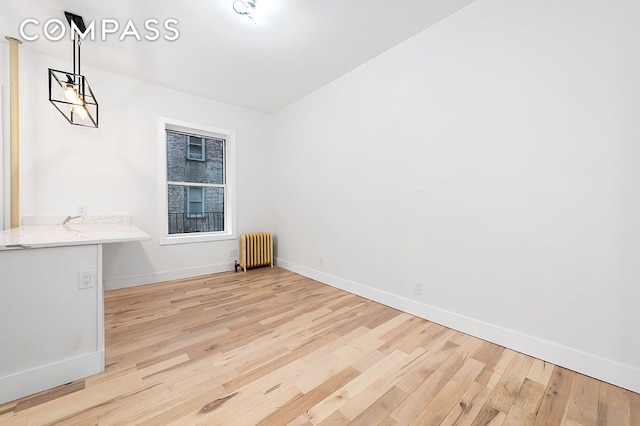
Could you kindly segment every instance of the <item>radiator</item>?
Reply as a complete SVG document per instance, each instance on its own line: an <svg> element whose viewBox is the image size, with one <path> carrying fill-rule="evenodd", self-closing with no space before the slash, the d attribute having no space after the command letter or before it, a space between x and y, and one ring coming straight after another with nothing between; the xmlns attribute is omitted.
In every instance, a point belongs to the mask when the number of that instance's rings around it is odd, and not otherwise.
<svg viewBox="0 0 640 426"><path fill-rule="evenodd" d="M250 234L242 234L240 240L241 240L240 257L240 266L246 273L246 269L264 266L269 266L273 267L273 241L271 233L252 233Z"/></svg>

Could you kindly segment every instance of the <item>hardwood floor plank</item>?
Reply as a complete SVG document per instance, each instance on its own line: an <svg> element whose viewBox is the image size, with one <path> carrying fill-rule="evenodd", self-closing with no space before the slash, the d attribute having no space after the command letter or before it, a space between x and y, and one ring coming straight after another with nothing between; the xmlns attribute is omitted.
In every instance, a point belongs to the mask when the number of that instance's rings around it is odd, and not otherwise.
<svg viewBox="0 0 640 426"><path fill-rule="evenodd" d="M199 394L182 398L168 406L163 407L154 414L143 421L136 423L141 426L164 424L168 425L174 422L181 423L185 421L189 421L189 415L194 412L205 414L216 410L232 399L237 396L237 393L228 394L223 387L217 386L215 388Z"/></svg>
<svg viewBox="0 0 640 426"><path fill-rule="evenodd" d="M81 390L85 388L85 380L80 380L57 387L53 391L43 392L18 400L17 404L11 409L16 413L61 397Z"/></svg>
<svg viewBox="0 0 640 426"><path fill-rule="evenodd" d="M484 405L490 394L491 390L475 382L472 383L467 391L446 417L441 424L441 426L470 425L477 416Z"/></svg>
<svg viewBox="0 0 640 426"><path fill-rule="evenodd" d="M424 410L418 414L410 424L410 426L437 426L442 422L442 418L428 410Z"/></svg>
<svg viewBox="0 0 640 426"><path fill-rule="evenodd" d="M89 413L97 417L99 424L122 424L128 422L136 422L138 418L143 417L147 406L155 404L160 404L164 401L168 402L171 401L171 394L167 387L155 384L157 385L151 385L143 391L131 395L126 398L123 398L112 403L109 411L105 412L99 408ZM72 422L79 422L77 417L74 413L71 417Z"/></svg>
<svg viewBox="0 0 640 426"><path fill-rule="evenodd" d="M288 426L312 426L312 425L304 415L302 415L292 421L286 425Z"/></svg>
<svg viewBox="0 0 640 426"><path fill-rule="evenodd" d="M266 363L235 377L224 384L225 388L231 392L253 382L259 378L279 369L284 366L288 365L299 358L305 352L309 353L313 352L314 348L323 347L327 340L333 340L331 336L324 336L324 340L316 340L314 345L312 344L308 346L306 350L302 349L295 352L288 352ZM220 364L216 364L216 366L227 367L225 363Z"/></svg>
<svg viewBox="0 0 640 426"><path fill-rule="evenodd" d="M382 379L377 381L365 389L344 404L340 411L348 418L353 420L368 408L373 403L379 398L397 384L392 381L389 381ZM432 377L434 378L419 389L425 393L430 391L424 389L429 388L443 386L439 384L442 375L441 373ZM393 415L392 418L400 423L404 423ZM416 397L423 401L422 394ZM416 408L416 413L419 412Z"/></svg>
<svg viewBox="0 0 640 426"><path fill-rule="evenodd" d="M536 416L535 415L516 405L513 405L510 410L502 424L504 426L531 426L534 424Z"/></svg>
<svg viewBox="0 0 640 426"><path fill-rule="evenodd" d="M359 372L351 367L349 367L334 375L328 380L298 398L283 406L275 413L263 419L256 425L267 425L285 424L291 421L325 398L360 374Z"/></svg>
<svg viewBox="0 0 640 426"><path fill-rule="evenodd" d="M606 423L607 425L626 426L634 426L630 425L628 415L625 411L618 408L614 406L608 406L607 412Z"/></svg>
<svg viewBox="0 0 640 426"><path fill-rule="evenodd" d="M619 410L623 412L628 413L629 407L629 400L627 391L619 387L601 381L599 394L599 398L602 402L610 407L614 407Z"/></svg>
<svg viewBox="0 0 640 426"><path fill-rule="evenodd" d="M486 341L482 341L481 345L473 356L473 358L485 364L486 366L493 365L492 361L497 359L504 350L504 347L502 347Z"/></svg>
<svg viewBox="0 0 640 426"><path fill-rule="evenodd" d="M640 394L634 393L630 391L627 391L629 400L630 416L629 421L630 425L640 425Z"/></svg>
<svg viewBox="0 0 640 426"><path fill-rule="evenodd" d="M105 292L106 372L0 406L0 425L234 425L317 425L376 424L392 426L423 425L584 425L634 426L640 423L640 395L587 377L325 285L276 267L241 273L222 273Z"/></svg>
<svg viewBox="0 0 640 426"><path fill-rule="evenodd" d="M600 383L594 379L577 373L574 381L568 405L567 421L586 426L597 424L597 417Z"/></svg>
<svg viewBox="0 0 640 426"><path fill-rule="evenodd" d="M516 352L504 348L500 348L486 365L486 367L476 380L479 383L491 389L493 389L501 378L504 372L515 356Z"/></svg>
<svg viewBox="0 0 640 426"><path fill-rule="evenodd" d="M497 409L485 403L480 410L477 416L472 420L471 426L501 425L506 417L506 414L501 412Z"/></svg>
<svg viewBox="0 0 640 426"><path fill-rule="evenodd" d="M495 408L499 411L505 414L509 413L511 407L523 383L530 368L533 363L533 359L523 354L516 354L512 361L496 385L486 404Z"/></svg>
<svg viewBox="0 0 640 426"><path fill-rule="evenodd" d="M346 402L365 389L392 368L408 357L402 351L396 350L365 371L361 371L361 374L345 385L314 406L310 408L306 414L309 420L315 424L321 422L343 406Z"/></svg>
<svg viewBox="0 0 640 426"><path fill-rule="evenodd" d="M420 413L428 402L431 401L446 384L449 380L445 373L444 369L434 372L421 384L403 401L391 412L391 417L401 424L410 424Z"/></svg>
<svg viewBox="0 0 640 426"><path fill-rule="evenodd" d="M339 411L336 411L317 425L322 426L340 426L349 424L349 419L345 416Z"/></svg>
<svg viewBox="0 0 640 426"><path fill-rule="evenodd" d="M472 383L486 365L474 359L470 359L462 365L460 369L455 373L439 393L426 405L425 410L429 411L434 414L439 418L444 419L447 415L459 401L469 388Z"/></svg>
<svg viewBox="0 0 640 426"><path fill-rule="evenodd" d="M533 364L527 376L531 380L535 381L541 384L546 387L548 384L553 372L554 365L550 363L537 359L535 359Z"/></svg>
<svg viewBox="0 0 640 426"><path fill-rule="evenodd" d="M378 423L379 419L383 419L389 413L390 409L396 406L407 397L407 394L398 388L394 386L383 395L370 405L349 424L356 426L358 425L367 426Z"/></svg>
<svg viewBox="0 0 640 426"><path fill-rule="evenodd" d="M596 425L599 426L607 426L608 409L607 405L599 401L598 406L598 411Z"/></svg>
<svg viewBox="0 0 640 426"><path fill-rule="evenodd" d="M433 345L421 355L420 362L414 363L398 383L398 387L408 393L412 393L415 389L429 377L450 357L454 354L456 346L447 346L448 339L456 333L452 329L450 332L443 334L432 341Z"/></svg>
<svg viewBox="0 0 640 426"><path fill-rule="evenodd" d="M537 426L549 426L561 424L565 417L567 407L576 373L566 369L556 366L551 377L550 381L542 401L534 425Z"/></svg>
<svg viewBox="0 0 640 426"><path fill-rule="evenodd" d="M222 426L239 424L244 425L255 425L264 418L279 412L280 408L296 401L304 395L294 387L280 391L274 398L269 398L254 389L241 390L231 395L220 403L198 410L194 410L175 421L175 425L218 425Z"/></svg>
<svg viewBox="0 0 640 426"><path fill-rule="evenodd" d="M514 407L515 405L529 413L535 415L537 412L545 392L546 387L543 385L526 377L513 403Z"/></svg>
<svg viewBox="0 0 640 426"><path fill-rule="evenodd" d="M88 388L60 397L38 405L15 414L14 420L8 424L44 424L56 421L60 422L85 413L91 410L100 411L116 401L127 397L137 392L142 392L145 388L138 377L133 377L113 383L109 383L92 388ZM56 387L48 392L57 392ZM4 420L0 418L0 425Z"/></svg>

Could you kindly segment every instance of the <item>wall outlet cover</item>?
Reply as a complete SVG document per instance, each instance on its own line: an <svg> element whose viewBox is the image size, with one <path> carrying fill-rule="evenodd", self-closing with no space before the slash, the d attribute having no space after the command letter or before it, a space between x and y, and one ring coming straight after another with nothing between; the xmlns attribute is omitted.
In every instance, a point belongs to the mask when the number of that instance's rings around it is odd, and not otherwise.
<svg viewBox="0 0 640 426"><path fill-rule="evenodd" d="M84 289L91 288L95 287L95 281L94 279L95 273L92 269L78 272L78 289Z"/></svg>
<svg viewBox="0 0 640 426"><path fill-rule="evenodd" d="M415 282L414 285L414 294L418 295L422 295L422 288L423 286L421 282Z"/></svg>

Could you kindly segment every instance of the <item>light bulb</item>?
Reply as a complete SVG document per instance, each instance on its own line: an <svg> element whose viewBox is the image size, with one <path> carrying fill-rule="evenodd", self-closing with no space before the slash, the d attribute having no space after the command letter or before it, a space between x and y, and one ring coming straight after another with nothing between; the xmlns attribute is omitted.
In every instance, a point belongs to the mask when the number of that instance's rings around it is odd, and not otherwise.
<svg viewBox="0 0 640 426"><path fill-rule="evenodd" d="M88 117L88 113L85 106L81 104L77 104L79 105L75 105L71 106L71 110L80 116L81 119L84 120Z"/></svg>
<svg viewBox="0 0 640 426"><path fill-rule="evenodd" d="M70 83L66 83L63 91L65 99L66 99L70 102L74 103L78 103L79 97L78 93L74 84Z"/></svg>

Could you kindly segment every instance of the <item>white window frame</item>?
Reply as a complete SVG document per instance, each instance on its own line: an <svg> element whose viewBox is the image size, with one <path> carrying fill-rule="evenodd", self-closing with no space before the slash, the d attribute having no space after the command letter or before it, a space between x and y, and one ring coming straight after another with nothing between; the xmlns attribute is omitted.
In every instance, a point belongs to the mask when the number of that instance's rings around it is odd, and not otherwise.
<svg viewBox="0 0 640 426"><path fill-rule="evenodd" d="M159 140L158 159L159 180L158 193L160 210L159 215L160 228L160 245L230 240L237 238L236 178L236 132L219 128L163 117L159 117L158 136ZM224 148L225 164L225 185L207 184L192 184L169 181L167 175L167 143L166 130L225 140ZM168 190L169 182L173 184L183 184L187 186L220 186L225 188L224 198L225 230L220 232L203 232L179 234L169 234L168 215ZM204 153L204 138L203 140L203 155Z"/></svg>
<svg viewBox="0 0 640 426"><path fill-rule="evenodd" d="M205 140L202 136L198 135L199 136L193 135L188 135L187 142L187 159L190 160L201 161L205 161L206 157L205 152L205 147L206 145ZM191 145L196 146L200 146L201 151L199 156L192 156ZM198 137L200 140L200 145L196 144L192 144L191 141L193 137Z"/></svg>

